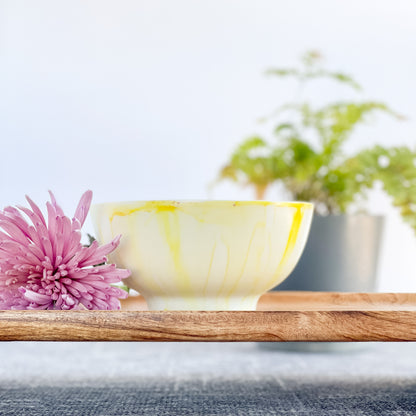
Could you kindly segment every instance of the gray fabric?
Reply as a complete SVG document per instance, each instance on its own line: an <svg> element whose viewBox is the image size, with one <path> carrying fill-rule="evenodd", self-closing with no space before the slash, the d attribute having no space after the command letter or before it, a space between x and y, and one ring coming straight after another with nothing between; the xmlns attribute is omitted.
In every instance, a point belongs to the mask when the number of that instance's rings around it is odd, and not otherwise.
<svg viewBox="0 0 416 416"><path fill-rule="evenodd" d="M416 415L416 344L355 344L351 350L340 353L309 353L276 351L270 348L259 348L258 344L134 343L0 343L0 415L7 415L185 415L286 415L290 414L313 415Z"/></svg>

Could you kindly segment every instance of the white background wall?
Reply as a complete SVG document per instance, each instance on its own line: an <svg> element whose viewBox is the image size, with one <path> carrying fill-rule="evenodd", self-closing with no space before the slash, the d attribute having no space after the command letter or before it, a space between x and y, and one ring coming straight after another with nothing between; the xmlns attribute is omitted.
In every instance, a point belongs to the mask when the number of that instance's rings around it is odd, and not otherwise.
<svg viewBox="0 0 416 416"><path fill-rule="evenodd" d="M304 51L310 48L319 49L326 57L330 67L352 73L365 87L365 93L357 97L383 100L408 117L409 121L399 123L384 117L360 130L347 148L349 152L374 143L416 145L416 3L412 0L353 0L338 2L331 0L242 0L106 1L0 0L0 205L23 203L25 192L41 203L47 198L46 189L53 189L66 210L73 210L81 193L89 187L95 191L95 201L147 199L248 199L252 193L225 183L208 195L207 186L238 142L251 134L265 129L255 121L292 96L293 85L263 77L264 70L273 65L293 65ZM370 194L369 211L388 215L380 265L380 290L416 291L416 274L413 260L416 254L416 237L389 205L389 199L377 191ZM323 101L348 91L333 90L333 84L322 83L308 93ZM278 199L283 196L273 189L268 199Z"/></svg>

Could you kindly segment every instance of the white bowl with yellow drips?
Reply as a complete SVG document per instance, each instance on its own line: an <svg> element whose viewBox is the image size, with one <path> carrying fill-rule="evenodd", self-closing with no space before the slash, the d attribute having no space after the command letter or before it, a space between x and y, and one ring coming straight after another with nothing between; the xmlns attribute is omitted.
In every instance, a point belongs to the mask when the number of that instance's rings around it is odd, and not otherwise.
<svg viewBox="0 0 416 416"><path fill-rule="evenodd" d="M142 294L147 301L150 310L255 310L258 299L261 295L283 281L291 272L300 258L308 236L313 212L313 204L302 202L235 201L137 201L133 202L98 204L92 207L92 215L98 239L103 242L107 242L119 234L123 235L119 246L109 260L131 271L131 276L125 281L128 286Z"/></svg>

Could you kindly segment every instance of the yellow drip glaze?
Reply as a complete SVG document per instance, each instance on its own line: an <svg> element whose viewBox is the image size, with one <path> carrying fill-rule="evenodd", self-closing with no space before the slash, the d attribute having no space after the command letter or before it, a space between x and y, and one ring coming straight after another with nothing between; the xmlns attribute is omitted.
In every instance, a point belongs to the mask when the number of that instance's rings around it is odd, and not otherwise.
<svg viewBox="0 0 416 416"><path fill-rule="evenodd" d="M230 247L225 243L224 243L226 247L227 251L227 260L225 269L222 283L219 290L218 289L217 297L217 299L220 295L225 285L229 267L230 257Z"/></svg>
<svg viewBox="0 0 416 416"><path fill-rule="evenodd" d="M182 262L180 250L180 233L179 220L177 216L177 205L162 203L155 201L150 201L145 203L141 206L133 209L119 209L113 212L109 218L111 226L113 221L116 216L123 217L142 211L154 212L158 214L156 217L160 227L165 236L177 274L178 284L182 289L191 294L192 290L189 277L184 269ZM164 289L163 292L167 293ZM158 286L157 282L154 282Z"/></svg>
<svg viewBox="0 0 416 416"><path fill-rule="evenodd" d="M122 207L113 212L110 218L111 222L115 216L126 216L139 211L151 211L160 212L167 211L172 212L180 208L182 202L172 201L150 201L146 202L143 202L142 205L136 208L128 208L129 204L123 209ZM210 202L215 206L220 206L223 204L231 204L234 206L247 206L258 205L266 207L269 206L288 207L312 209L313 205L311 203L301 202L284 202L262 201L206 201ZM194 205L190 201L187 205Z"/></svg>
<svg viewBox="0 0 416 416"><path fill-rule="evenodd" d="M208 271L206 279L203 290L204 297L206 294L206 292L210 276L214 258L215 253L216 249L217 243L214 243L214 244L211 255Z"/></svg>
<svg viewBox="0 0 416 416"><path fill-rule="evenodd" d="M152 290L156 290L160 292L162 292L166 295L168 295L168 292L155 280L157 279L153 279L152 281L147 283L147 284L152 286ZM115 212L110 218L110 223L111 235L113 239L115 237L113 229L113 221L115 216L127 216L132 212L125 213ZM140 251L138 247L137 240L138 239L132 239L131 241L133 242L135 249L136 255L141 252ZM132 217L131 217L129 218L128 219L128 225L130 229L134 229L135 224ZM136 210L130 210L133 212L138 211L138 209L134 209ZM127 281L132 278L130 276L127 280Z"/></svg>
<svg viewBox="0 0 416 416"><path fill-rule="evenodd" d="M110 217L110 222L113 222L114 217L119 216L127 216L140 211L145 211L166 212L175 212L178 207L172 204L162 204L155 202L151 202L143 203L143 205L137 208L131 209L120 209L112 213Z"/></svg>
<svg viewBox="0 0 416 416"><path fill-rule="evenodd" d="M296 207L296 210L294 214L290 231L286 246L282 257L280 261L274 276L273 281L277 278L282 269L286 263L286 262L290 257L296 244L298 235L303 218L303 206L298 206L300 207Z"/></svg>
<svg viewBox="0 0 416 416"><path fill-rule="evenodd" d="M312 203L304 202L279 202L269 201L258 200L254 201L236 201L232 204L235 206L243 206L258 205L266 207L269 206L286 207L290 207L299 208L301 207L310 208L314 207Z"/></svg>
<svg viewBox="0 0 416 416"><path fill-rule="evenodd" d="M286 248L282 258L281 263L285 261L287 256L290 255L293 250L296 243L301 223L302 223L303 216L303 212L301 208L299 207L298 206L294 215L292 225L289 236Z"/></svg>
<svg viewBox="0 0 416 416"><path fill-rule="evenodd" d="M164 232L169 248L176 272L178 284L186 293L190 294L192 290L189 277L183 265L181 255L180 234L179 219L175 210L162 210L158 212L157 219L161 228Z"/></svg>
<svg viewBox="0 0 416 416"><path fill-rule="evenodd" d="M261 280L259 277L261 277L261 274L258 274L254 279L252 288L249 294L243 298L243 301L247 299L247 298L251 296L255 296L257 292L256 289L258 285ZM268 251L267 260L265 264L268 265L269 265L271 258L272 251L271 250L272 245L270 232L268 235Z"/></svg>
<svg viewBox="0 0 416 416"><path fill-rule="evenodd" d="M253 242L258 227L262 226L263 228L265 225L264 221L256 224L250 238L247 250L242 268L240 275L227 295L228 299L235 291L239 283L243 276L250 252L251 246Z"/></svg>

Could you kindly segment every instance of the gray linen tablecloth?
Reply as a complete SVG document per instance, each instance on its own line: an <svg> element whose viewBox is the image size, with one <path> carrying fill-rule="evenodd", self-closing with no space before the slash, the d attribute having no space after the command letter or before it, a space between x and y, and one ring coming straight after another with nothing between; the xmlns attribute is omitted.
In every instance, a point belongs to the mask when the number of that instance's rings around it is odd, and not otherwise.
<svg viewBox="0 0 416 416"><path fill-rule="evenodd" d="M234 343L0 343L0 415L7 415L200 415L285 415L289 414L312 415L416 415L416 344L361 344L351 351L336 353L309 353L276 351L253 344Z"/></svg>

